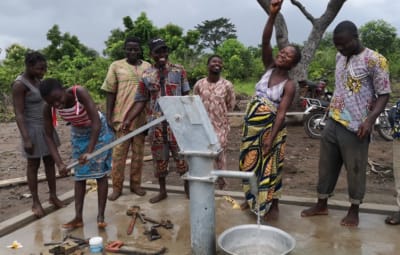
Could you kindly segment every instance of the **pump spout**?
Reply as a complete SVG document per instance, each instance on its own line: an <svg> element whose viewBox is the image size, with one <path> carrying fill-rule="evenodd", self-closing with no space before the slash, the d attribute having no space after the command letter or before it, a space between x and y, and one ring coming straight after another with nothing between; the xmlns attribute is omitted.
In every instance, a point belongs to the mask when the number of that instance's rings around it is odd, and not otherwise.
<svg viewBox="0 0 400 255"><path fill-rule="evenodd" d="M252 172L243 172L231 170L212 170L211 172L211 176L222 177L231 178L248 179L249 181L251 192L253 195L257 197L258 193L258 185L256 175Z"/></svg>

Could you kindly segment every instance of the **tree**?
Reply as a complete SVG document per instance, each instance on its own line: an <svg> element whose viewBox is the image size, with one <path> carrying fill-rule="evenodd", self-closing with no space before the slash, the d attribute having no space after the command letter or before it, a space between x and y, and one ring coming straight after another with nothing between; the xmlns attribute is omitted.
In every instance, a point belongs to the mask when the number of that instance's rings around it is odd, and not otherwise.
<svg viewBox="0 0 400 255"><path fill-rule="evenodd" d="M230 39L237 39L236 33L236 29L234 24L230 23L230 20L226 18L220 18L215 20L206 20L201 23L195 27L200 33L200 45L205 49L209 48L215 52L218 46L222 44L225 40Z"/></svg>
<svg viewBox="0 0 400 255"><path fill-rule="evenodd" d="M81 44L77 36L66 33L62 34L59 29L58 25L54 25L47 33L47 40L50 41L50 45L42 50L46 56L48 60L53 61L58 61L62 59L66 55L73 58L77 52L81 52L84 55L90 58L94 58L98 56L98 53L94 50L89 48L85 45Z"/></svg>
<svg viewBox="0 0 400 255"><path fill-rule="evenodd" d="M361 40L364 46L377 51L383 55L387 57L389 56L391 52L395 51L394 45L397 38L396 28L385 21L380 19L381 20L372 21L368 22L360 27L359 31Z"/></svg>
<svg viewBox="0 0 400 255"><path fill-rule="evenodd" d="M346 0L329 0L326 8L320 17L316 18L312 15L300 1L296 0L291 0L291 3L299 9L306 18L312 25L312 29L302 49L302 60L293 70L291 74L295 80L303 80L307 78L307 70L310 63L313 58L319 43L327 28L332 22L342 7ZM278 46L281 49L289 44L287 27L283 16L280 12L275 23L275 33ZM270 0L257 0L266 13L269 13L269 8Z"/></svg>
<svg viewBox="0 0 400 255"><path fill-rule="evenodd" d="M224 75L227 79L232 80L243 80L249 77L249 74L254 74L254 64L252 56L250 51L241 43L236 39L229 39L225 41L217 48L216 53L221 56L224 62Z"/></svg>
<svg viewBox="0 0 400 255"><path fill-rule="evenodd" d="M0 94L8 94L12 90L10 85L18 75L24 71L24 63L25 55L30 49L25 48L25 47L18 44L11 44L6 50L6 56L4 60L0 65Z"/></svg>
<svg viewBox="0 0 400 255"><path fill-rule="evenodd" d="M159 31L147 17L146 13L142 12L134 22L129 16L123 17L124 30L116 29L112 30L110 35L105 43L107 48L103 51L104 55L110 56L111 59L115 60L123 58L125 55L123 50L123 46L124 42L127 37L136 37L140 39L141 45L147 45L149 40L157 35ZM144 49L144 56L148 56L148 51L146 46Z"/></svg>

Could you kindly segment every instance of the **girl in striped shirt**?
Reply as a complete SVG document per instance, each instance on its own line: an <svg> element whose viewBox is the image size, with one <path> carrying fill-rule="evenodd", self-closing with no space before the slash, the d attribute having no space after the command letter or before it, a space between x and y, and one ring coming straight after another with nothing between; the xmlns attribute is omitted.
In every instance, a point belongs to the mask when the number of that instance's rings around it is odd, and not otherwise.
<svg viewBox="0 0 400 255"><path fill-rule="evenodd" d="M47 104L44 108L44 123L46 135L46 142L59 170L60 174L67 176L68 172L51 135L55 126L57 125L57 115L67 122L71 123L71 134L72 156L73 160L79 160L80 165L76 167L74 172L75 178L75 210L76 214L74 219L63 225L63 228L70 229L78 228L83 226L83 204L86 191L86 179L96 179L98 188L98 208L97 223L99 228L103 228L107 225L104 220L104 215L108 190L108 181L107 176L111 170L111 150L106 151L90 160L86 160L89 154L98 149L111 142L114 136L111 130L108 126L105 118L98 110L93 100L87 90L83 87L76 85L70 88L65 88L58 80L49 78L42 81L40 88L41 95Z"/></svg>

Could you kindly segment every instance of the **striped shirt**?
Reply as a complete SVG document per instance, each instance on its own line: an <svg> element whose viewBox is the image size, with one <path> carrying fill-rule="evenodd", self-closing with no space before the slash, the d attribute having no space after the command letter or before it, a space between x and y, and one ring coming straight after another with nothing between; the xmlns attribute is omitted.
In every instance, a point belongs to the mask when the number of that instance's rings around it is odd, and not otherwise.
<svg viewBox="0 0 400 255"><path fill-rule="evenodd" d="M86 110L83 105L79 102L76 94L76 90L78 86L79 85L74 85L72 89L75 97L75 104L73 107L69 108L61 109L57 109L57 112L62 119L67 122L70 122L72 126L79 127L87 127L91 125L91 120L90 120Z"/></svg>

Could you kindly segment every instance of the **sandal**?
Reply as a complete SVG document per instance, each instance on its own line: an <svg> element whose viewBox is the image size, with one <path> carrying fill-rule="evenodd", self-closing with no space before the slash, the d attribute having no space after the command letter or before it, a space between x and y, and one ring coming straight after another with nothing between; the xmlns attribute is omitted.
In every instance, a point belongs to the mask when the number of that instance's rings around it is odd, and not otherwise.
<svg viewBox="0 0 400 255"><path fill-rule="evenodd" d="M400 211L394 213L390 216L389 216L385 219L385 223L391 225L399 225L400 223Z"/></svg>
<svg viewBox="0 0 400 255"><path fill-rule="evenodd" d="M62 228L69 230L72 230L78 228L83 227L83 222L73 221L69 222L64 224L62 224Z"/></svg>

